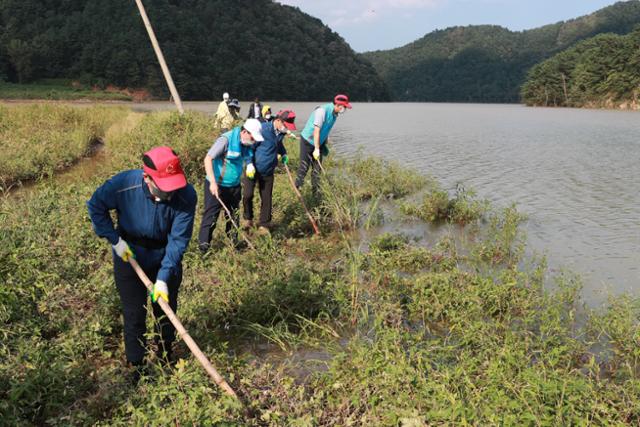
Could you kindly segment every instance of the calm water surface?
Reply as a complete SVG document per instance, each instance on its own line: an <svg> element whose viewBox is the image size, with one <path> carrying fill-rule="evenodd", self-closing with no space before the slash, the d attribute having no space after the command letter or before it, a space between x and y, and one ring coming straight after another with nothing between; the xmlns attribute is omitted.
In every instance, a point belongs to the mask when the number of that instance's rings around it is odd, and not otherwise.
<svg viewBox="0 0 640 427"><path fill-rule="evenodd" d="M585 282L584 296L592 305L603 301L608 293L632 292L638 296L640 284L640 112L528 108L516 105L410 104L358 104L338 120L332 134L334 152L346 157L356 155L358 148L369 154L397 160L436 178L449 190L454 190L458 182L499 206L507 206L514 202L529 218L525 225L530 249L547 254L552 271L565 267L581 274ZM298 114L298 126L302 127L316 103L268 103L274 111L289 106ZM218 103L186 103L185 108L213 113ZM135 107L143 110L173 108L170 103L150 103ZM246 114L249 103L243 102L241 114Z"/></svg>

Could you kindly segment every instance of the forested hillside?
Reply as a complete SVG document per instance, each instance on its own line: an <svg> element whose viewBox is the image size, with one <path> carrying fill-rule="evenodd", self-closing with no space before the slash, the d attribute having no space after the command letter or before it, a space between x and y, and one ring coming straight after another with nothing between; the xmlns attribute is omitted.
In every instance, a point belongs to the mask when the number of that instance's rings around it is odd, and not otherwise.
<svg viewBox="0 0 640 427"><path fill-rule="evenodd" d="M320 21L292 7L279 5L270 0L145 0L145 5L181 95L188 99L218 99L223 91L231 92L234 97L247 99L256 96L269 99L316 100L331 98L337 92L348 92L354 100L388 100L388 94L384 84L370 64L354 52L344 40ZM111 84L121 87L147 88L159 96L168 96L162 75L134 0L2 0L0 4L0 80L25 83L44 78L76 79L85 84L95 84L102 87Z"/></svg>
<svg viewBox="0 0 640 427"><path fill-rule="evenodd" d="M530 72L522 90L522 99L528 105L547 106L594 107L621 108L638 108L637 100L640 90L640 29L627 35L603 34L582 42L575 46L535 66Z"/></svg>
<svg viewBox="0 0 640 427"><path fill-rule="evenodd" d="M581 18L520 32L514 32L498 26L479 26L457 27L435 31L416 41L400 48L384 51L364 53L363 57L371 61L390 88L394 99L406 101L499 102L518 102L521 88L529 69L540 62L580 41L602 33L627 34L640 22L640 1L633 0L618 3Z"/></svg>

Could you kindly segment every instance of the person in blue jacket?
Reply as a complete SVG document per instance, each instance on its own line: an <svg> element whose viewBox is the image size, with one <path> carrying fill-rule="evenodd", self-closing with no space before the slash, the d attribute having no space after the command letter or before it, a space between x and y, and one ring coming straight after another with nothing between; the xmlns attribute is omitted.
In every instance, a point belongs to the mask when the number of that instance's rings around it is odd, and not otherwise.
<svg viewBox="0 0 640 427"><path fill-rule="evenodd" d="M329 154L328 141L329 135L339 115L345 112L345 109L351 109L352 106L347 95L340 94L335 96L333 103L328 103L316 108L309 118L300 136L300 162L296 180L296 187L300 188L303 184L310 165L312 165L312 190L316 194L319 186L320 162Z"/></svg>
<svg viewBox="0 0 640 427"><path fill-rule="evenodd" d="M253 200L255 187L258 186L261 200L260 215L258 226L261 233L268 233L272 215L272 196L274 181L274 173L280 157L284 164L288 164L287 153L283 143L285 136L291 131L296 129L295 122L295 112L291 110L280 110L272 122L267 121L262 123L261 134L265 140L254 145L254 163L256 170L255 176L251 177L245 175L242 180L243 215L245 227L253 227Z"/></svg>
<svg viewBox="0 0 640 427"><path fill-rule="evenodd" d="M182 259L192 235L197 197L194 188L187 183L179 158L170 147L156 147L143 155L143 169L125 171L114 176L98 188L87 203L89 213L95 233L110 242L113 248L114 277L123 310L125 351L127 360L133 366L142 367L145 362L146 350L145 346L147 289L128 262L134 256L151 281L155 281L152 296L154 316L157 320L157 355L164 361L172 361L172 344L175 339L175 329L156 302L162 297L176 312L178 292L182 277ZM117 227L112 220L110 211L117 212Z"/></svg>
<svg viewBox="0 0 640 427"><path fill-rule="evenodd" d="M204 159L206 178L204 186L204 195L205 205L199 233L199 249L204 253L208 251L219 214L223 208L222 203L231 212L237 225L237 214L241 196L241 177L246 163L246 174L253 177L255 173L255 168L252 162L253 154L253 146L255 142L262 142L261 123L256 119L248 119L243 125L221 135L211 147ZM237 235L233 231L231 219L227 217L226 228L227 234L238 247Z"/></svg>

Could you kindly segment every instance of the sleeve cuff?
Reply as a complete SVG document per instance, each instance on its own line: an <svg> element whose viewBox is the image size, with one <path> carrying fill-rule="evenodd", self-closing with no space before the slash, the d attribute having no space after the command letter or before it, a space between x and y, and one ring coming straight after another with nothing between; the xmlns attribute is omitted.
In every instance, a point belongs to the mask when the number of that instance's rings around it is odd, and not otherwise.
<svg viewBox="0 0 640 427"><path fill-rule="evenodd" d="M110 245L115 245L119 242L120 238L120 236L116 233L114 233L114 234L107 237L107 240L112 244Z"/></svg>
<svg viewBox="0 0 640 427"><path fill-rule="evenodd" d="M161 269L158 273L156 280L158 281L162 281L166 283L168 283L171 275L170 272L165 269Z"/></svg>

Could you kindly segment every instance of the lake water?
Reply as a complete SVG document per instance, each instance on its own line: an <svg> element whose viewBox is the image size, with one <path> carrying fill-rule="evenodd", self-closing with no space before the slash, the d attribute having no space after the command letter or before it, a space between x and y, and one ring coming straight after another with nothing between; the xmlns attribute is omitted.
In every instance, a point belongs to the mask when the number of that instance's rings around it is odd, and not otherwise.
<svg viewBox="0 0 640 427"><path fill-rule="evenodd" d="M439 180L445 188L453 190L459 182L500 207L514 203L529 217L525 224L530 250L547 254L552 272L564 267L581 274L584 280L584 297L592 305L602 302L608 293L638 292L640 285L640 112L534 108L515 105L487 105L408 103L377 104L357 104L338 120L331 137L333 152L346 157L354 155L360 148L367 154L397 160ZM269 102L274 112L281 108L293 108L298 115L297 126L302 127L316 103L296 103ZM213 113L218 103L186 103L184 108ZM174 105L166 103L149 103L134 107L141 110L171 109ZM241 114L246 114L249 104L243 101Z"/></svg>

